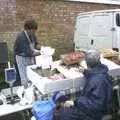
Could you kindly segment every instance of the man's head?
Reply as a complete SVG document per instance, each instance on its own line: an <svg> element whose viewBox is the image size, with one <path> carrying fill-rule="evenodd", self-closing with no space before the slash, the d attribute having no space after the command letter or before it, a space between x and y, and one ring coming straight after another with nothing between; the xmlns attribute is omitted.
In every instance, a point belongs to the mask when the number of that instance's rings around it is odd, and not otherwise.
<svg viewBox="0 0 120 120"><path fill-rule="evenodd" d="M34 21L36 20L28 20L26 21L25 21L24 25L24 29L28 31L35 32L37 30L38 26L38 24Z"/></svg>
<svg viewBox="0 0 120 120"><path fill-rule="evenodd" d="M96 50L88 50L85 55L85 58L88 68L92 68L99 64L100 64L100 52Z"/></svg>

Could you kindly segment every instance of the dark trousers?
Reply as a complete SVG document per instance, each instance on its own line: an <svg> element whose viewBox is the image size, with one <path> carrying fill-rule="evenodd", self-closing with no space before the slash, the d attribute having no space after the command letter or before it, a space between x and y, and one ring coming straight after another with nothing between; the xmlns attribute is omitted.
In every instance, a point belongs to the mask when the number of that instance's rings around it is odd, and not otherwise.
<svg viewBox="0 0 120 120"><path fill-rule="evenodd" d="M61 108L59 112L60 120L96 120L86 115L85 113L78 109L74 107L70 108Z"/></svg>

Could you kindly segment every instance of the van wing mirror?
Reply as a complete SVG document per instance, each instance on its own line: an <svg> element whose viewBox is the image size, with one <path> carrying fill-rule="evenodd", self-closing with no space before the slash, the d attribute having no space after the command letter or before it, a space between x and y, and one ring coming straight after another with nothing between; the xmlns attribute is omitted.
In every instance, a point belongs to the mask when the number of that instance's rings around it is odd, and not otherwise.
<svg viewBox="0 0 120 120"><path fill-rule="evenodd" d="M119 26L120 26L120 14L118 12L116 15L116 25Z"/></svg>

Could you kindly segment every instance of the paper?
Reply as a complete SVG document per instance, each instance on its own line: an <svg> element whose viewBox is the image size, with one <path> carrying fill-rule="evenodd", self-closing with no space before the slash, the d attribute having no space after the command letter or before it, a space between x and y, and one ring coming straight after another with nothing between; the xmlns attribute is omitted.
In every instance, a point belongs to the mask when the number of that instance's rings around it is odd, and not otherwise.
<svg viewBox="0 0 120 120"><path fill-rule="evenodd" d="M36 56L36 64L38 67L42 67L42 69L45 69L50 68L51 65L53 60L52 61L52 56L40 55L41 56Z"/></svg>
<svg viewBox="0 0 120 120"><path fill-rule="evenodd" d="M50 68L51 65L53 61L52 58L53 53L54 55L55 49L52 48L47 46L46 47L42 46L41 49L40 53L41 51L41 55L40 56L36 56L35 60L36 58L36 64L38 67L42 67L42 69L45 69Z"/></svg>
<svg viewBox="0 0 120 120"><path fill-rule="evenodd" d="M48 46L41 46L41 52L40 50L41 55L43 55L52 56L54 53L55 51L56 50Z"/></svg>

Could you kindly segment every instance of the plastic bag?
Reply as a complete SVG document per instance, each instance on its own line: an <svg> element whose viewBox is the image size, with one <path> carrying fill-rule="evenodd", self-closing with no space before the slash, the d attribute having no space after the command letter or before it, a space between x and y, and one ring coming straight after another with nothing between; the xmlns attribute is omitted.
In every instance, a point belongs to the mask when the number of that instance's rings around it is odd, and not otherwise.
<svg viewBox="0 0 120 120"><path fill-rule="evenodd" d="M46 100L44 101L38 101L34 104L32 108L32 112L34 116L36 119L37 120L53 120L53 117L54 109L56 106L56 104L52 101L54 100Z"/></svg>

